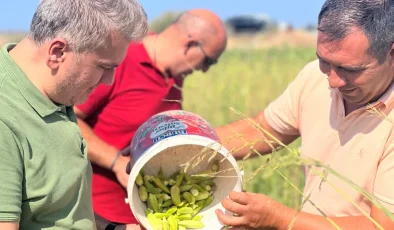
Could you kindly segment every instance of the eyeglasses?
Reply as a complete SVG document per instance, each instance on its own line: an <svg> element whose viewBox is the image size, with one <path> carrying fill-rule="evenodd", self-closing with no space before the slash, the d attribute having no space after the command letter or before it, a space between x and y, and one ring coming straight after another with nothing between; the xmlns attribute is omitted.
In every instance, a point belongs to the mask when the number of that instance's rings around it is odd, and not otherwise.
<svg viewBox="0 0 394 230"><path fill-rule="evenodd" d="M203 65L207 67L208 67L217 63L219 61L216 59L212 58L208 56L200 43L198 43L199 46L201 50L205 57L204 62L203 60Z"/></svg>

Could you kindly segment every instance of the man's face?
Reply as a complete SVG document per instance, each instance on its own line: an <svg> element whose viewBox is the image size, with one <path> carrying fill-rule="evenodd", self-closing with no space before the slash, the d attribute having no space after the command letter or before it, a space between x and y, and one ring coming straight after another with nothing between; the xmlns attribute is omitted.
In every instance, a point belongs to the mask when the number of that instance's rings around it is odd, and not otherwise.
<svg viewBox="0 0 394 230"><path fill-rule="evenodd" d="M112 36L112 39L108 39L106 48L101 48L95 51L76 55L71 52L59 67L57 75L59 75L59 80L56 84L56 94L55 92L56 98L52 98L55 102L67 105L72 105L82 103L86 100L89 94L93 92L96 87L101 83L111 85L113 81L116 67L122 62L126 54L129 42L119 37Z"/></svg>
<svg viewBox="0 0 394 230"><path fill-rule="evenodd" d="M182 47L182 52L179 57L177 61L179 64L175 65L177 66L171 70L173 77L185 77L189 75L195 71L200 71L207 72L211 66L217 63L219 58L223 52L225 48L225 44L219 40L216 42L214 37L213 39L207 42L203 42L196 40L187 40Z"/></svg>
<svg viewBox="0 0 394 230"><path fill-rule="evenodd" d="M390 85L394 77L393 64L393 59L390 51L383 63L379 63L377 58L373 56L368 52L369 42L364 33L358 30L355 30L341 41L326 42L325 34L318 32L317 53L320 63L320 68L323 73L327 75L330 87L338 89L346 102L359 106L363 106L378 99L387 89Z"/></svg>

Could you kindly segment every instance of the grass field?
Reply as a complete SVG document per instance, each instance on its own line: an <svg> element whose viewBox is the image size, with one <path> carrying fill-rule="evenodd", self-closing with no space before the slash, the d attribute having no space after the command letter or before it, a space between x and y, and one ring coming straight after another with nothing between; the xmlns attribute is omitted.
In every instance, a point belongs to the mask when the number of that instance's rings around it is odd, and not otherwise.
<svg viewBox="0 0 394 230"><path fill-rule="evenodd" d="M315 58L315 52L313 47L307 48L293 48L284 46L280 48L258 49L232 49L225 52L217 66L212 67L207 74L197 73L186 80L184 91L184 109L201 115L215 126L223 125L242 118L228 108L233 107L249 117L253 116L264 109L269 103L282 93L288 84L293 80L304 65ZM291 207L297 207L300 203L300 194L276 172L269 168L261 170L244 188L248 191L266 194ZM302 169L298 167L280 168L280 172L300 188L302 188L304 175ZM265 162L267 157L248 159L245 163L245 178L249 177ZM299 145L300 139L290 146L296 147ZM283 150L277 154L286 154L287 151Z"/></svg>

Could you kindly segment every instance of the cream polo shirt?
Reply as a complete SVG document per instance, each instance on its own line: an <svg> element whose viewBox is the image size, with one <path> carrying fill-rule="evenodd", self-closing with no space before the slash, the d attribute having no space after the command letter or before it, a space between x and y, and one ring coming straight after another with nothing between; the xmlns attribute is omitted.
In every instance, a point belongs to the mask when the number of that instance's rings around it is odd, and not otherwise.
<svg viewBox="0 0 394 230"><path fill-rule="evenodd" d="M297 134L301 135L302 142L301 151L302 156L315 159L329 166L367 191L375 196L389 211L394 212L394 138L393 124L389 121L372 113L373 108L380 110L393 119L394 86L375 103L355 111L346 116L342 97L337 89L330 88L325 75L320 71L318 61L313 61L306 66L289 86L282 95L269 105L265 112L266 119L271 126L280 133L293 135ZM359 209L345 198L327 182L323 182L321 177L312 173L309 167L305 167L306 181L304 192L316 206L328 216L353 216L362 215ZM330 173L326 179L333 184L343 192L354 202L369 214L371 210L371 202L358 192L340 179ZM302 211L318 215L322 214L309 202L305 202Z"/></svg>

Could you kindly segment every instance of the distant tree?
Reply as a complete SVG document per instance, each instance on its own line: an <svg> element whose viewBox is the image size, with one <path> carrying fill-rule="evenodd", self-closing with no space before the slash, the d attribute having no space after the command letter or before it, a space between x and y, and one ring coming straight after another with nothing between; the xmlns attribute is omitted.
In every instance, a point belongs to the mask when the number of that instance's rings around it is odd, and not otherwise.
<svg viewBox="0 0 394 230"><path fill-rule="evenodd" d="M305 28L306 31L316 31L317 29L317 25L315 24L308 24Z"/></svg>
<svg viewBox="0 0 394 230"><path fill-rule="evenodd" d="M169 11L164 13L158 17L152 20L149 26L149 30L152 32L159 33L163 31L166 28L179 16L181 12L180 12Z"/></svg>

